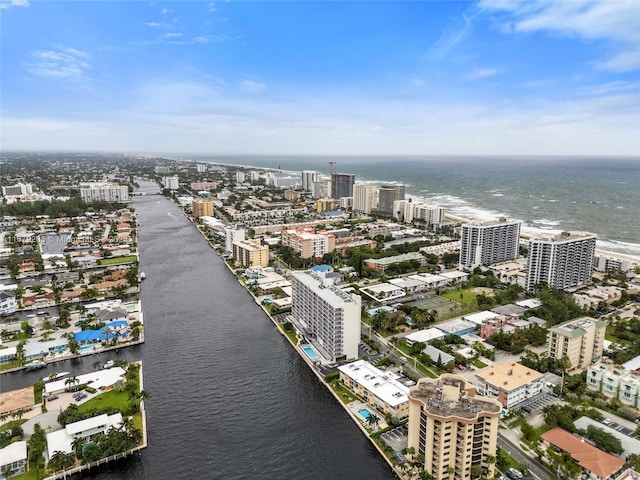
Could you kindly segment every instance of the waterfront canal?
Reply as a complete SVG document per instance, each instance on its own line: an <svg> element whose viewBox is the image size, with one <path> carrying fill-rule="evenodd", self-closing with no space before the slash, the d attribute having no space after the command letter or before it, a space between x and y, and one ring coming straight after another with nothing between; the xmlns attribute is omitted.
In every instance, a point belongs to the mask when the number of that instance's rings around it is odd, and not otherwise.
<svg viewBox="0 0 640 480"><path fill-rule="evenodd" d="M93 361L119 358L144 360L144 389L151 391L152 399L146 402L149 446L141 455L83 475L95 479L297 479L313 480L358 479L392 480L396 476L331 395L294 351L202 237L172 202L160 196L147 196L133 200L140 225L141 271L147 273L141 295L145 318L145 344L108 353L65 362L58 369L80 373L90 369ZM36 372L8 374L1 377L3 391L32 382L47 373L42 370Z"/></svg>

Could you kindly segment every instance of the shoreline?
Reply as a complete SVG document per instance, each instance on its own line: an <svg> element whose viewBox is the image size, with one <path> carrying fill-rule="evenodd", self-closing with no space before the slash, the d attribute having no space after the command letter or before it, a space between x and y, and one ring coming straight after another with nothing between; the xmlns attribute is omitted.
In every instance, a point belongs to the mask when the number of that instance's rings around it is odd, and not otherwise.
<svg viewBox="0 0 640 480"><path fill-rule="evenodd" d="M289 344L298 355L306 364L322 385L329 391L336 401L348 415L351 419L374 447L396 476L400 479L404 478L400 469L394 465L364 426L330 386L311 361L291 340L282 330L278 323L262 304L259 303L256 296L248 289L225 259L221 257L207 238L204 233L182 209L180 209L185 216L201 235L203 238L216 253L227 269L236 279L241 287L250 295L254 302L264 313L274 326L279 334L284 337Z"/></svg>

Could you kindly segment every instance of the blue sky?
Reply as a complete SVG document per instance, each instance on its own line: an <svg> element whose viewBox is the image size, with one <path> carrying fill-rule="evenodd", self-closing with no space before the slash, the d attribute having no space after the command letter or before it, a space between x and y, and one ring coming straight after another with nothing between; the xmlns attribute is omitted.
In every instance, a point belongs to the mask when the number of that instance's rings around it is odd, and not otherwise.
<svg viewBox="0 0 640 480"><path fill-rule="evenodd" d="M519 1L505 0L470 2L396 1L230 1L226 2L66 1L0 0L1 132L2 149L101 150L158 153L183 152L221 154L495 154L640 155L640 1Z"/></svg>

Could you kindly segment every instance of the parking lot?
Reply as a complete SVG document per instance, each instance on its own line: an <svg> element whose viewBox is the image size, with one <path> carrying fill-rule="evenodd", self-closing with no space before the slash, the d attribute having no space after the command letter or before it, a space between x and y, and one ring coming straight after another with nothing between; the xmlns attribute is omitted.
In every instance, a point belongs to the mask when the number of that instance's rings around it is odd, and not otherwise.
<svg viewBox="0 0 640 480"><path fill-rule="evenodd" d="M607 418L601 421L603 424L623 434L632 438L635 438L635 431L612 420L612 419Z"/></svg>
<svg viewBox="0 0 640 480"><path fill-rule="evenodd" d="M527 414L534 414L541 410L544 407L551 404L556 403L560 400L556 397L547 393L542 393L517 405L516 409L517 408L521 410Z"/></svg>

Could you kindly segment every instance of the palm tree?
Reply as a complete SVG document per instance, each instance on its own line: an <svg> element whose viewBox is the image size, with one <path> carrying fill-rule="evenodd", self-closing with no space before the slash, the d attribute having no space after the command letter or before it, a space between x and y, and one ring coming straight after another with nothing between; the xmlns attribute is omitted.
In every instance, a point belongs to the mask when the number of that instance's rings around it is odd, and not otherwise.
<svg viewBox="0 0 640 480"><path fill-rule="evenodd" d="M93 361L92 368L95 368L93 369L98 370L100 369L102 365L100 361L95 361L94 363Z"/></svg>
<svg viewBox="0 0 640 480"><path fill-rule="evenodd" d="M65 387L69 386L70 384L72 387L76 384L79 383L79 379L74 375L70 377L68 377L65 381Z"/></svg>
<svg viewBox="0 0 640 480"><path fill-rule="evenodd" d="M367 419L367 423L370 427L374 427L379 423L380 419L376 414L370 414Z"/></svg>
<svg viewBox="0 0 640 480"><path fill-rule="evenodd" d="M82 438L78 437L74 437L72 444L73 451L74 451L77 458L81 458L82 449L84 445L84 442Z"/></svg>
<svg viewBox="0 0 640 480"><path fill-rule="evenodd" d="M57 375L57 373L53 371L49 374L49 381L52 381Z"/></svg>

